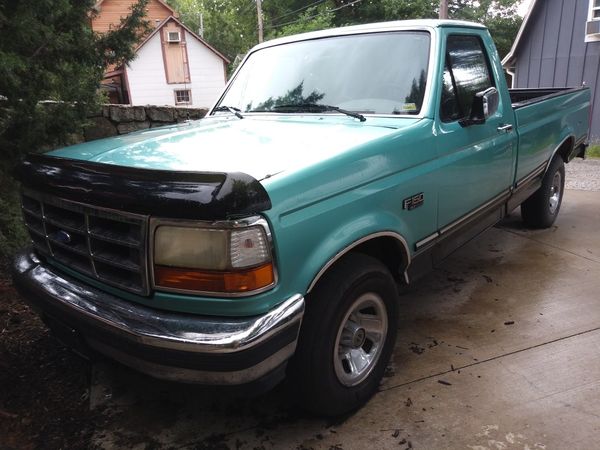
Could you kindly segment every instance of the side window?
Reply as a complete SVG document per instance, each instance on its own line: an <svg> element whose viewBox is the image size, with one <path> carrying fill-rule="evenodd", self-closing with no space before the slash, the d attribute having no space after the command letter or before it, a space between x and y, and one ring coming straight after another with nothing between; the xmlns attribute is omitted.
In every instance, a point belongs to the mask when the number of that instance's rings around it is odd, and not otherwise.
<svg viewBox="0 0 600 450"><path fill-rule="evenodd" d="M441 114L442 120L447 122L470 116L473 97L477 93L495 85L489 71L489 67L482 42L477 36L459 35L448 36L446 54L446 65L443 76L443 84Z"/></svg>

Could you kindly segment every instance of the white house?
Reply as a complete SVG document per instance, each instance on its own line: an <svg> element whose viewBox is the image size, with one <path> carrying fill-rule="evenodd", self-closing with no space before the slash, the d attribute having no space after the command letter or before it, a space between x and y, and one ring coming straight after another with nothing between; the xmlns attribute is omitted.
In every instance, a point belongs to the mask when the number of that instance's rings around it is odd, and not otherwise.
<svg viewBox="0 0 600 450"><path fill-rule="evenodd" d="M227 77L226 66L229 60L173 16L169 16L159 24L145 39L136 50L136 58L122 69L130 105L183 105L197 107L209 107L215 102L225 86Z"/></svg>
<svg viewBox="0 0 600 450"><path fill-rule="evenodd" d="M126 67L107 66L101 88L107 93L110 103L117 103L139 105L151 104L162 105L187 105L197 107L209 107L216 99L226 82L226 64L230 62L220 53L179 21L179 14L164 0L149 0L146 6L146 20L153 30L136 49L137 58ZM138 0L97 0L91 15L91 25L94 32L103 33L115 28L130 14L132 5Z"/></svg>

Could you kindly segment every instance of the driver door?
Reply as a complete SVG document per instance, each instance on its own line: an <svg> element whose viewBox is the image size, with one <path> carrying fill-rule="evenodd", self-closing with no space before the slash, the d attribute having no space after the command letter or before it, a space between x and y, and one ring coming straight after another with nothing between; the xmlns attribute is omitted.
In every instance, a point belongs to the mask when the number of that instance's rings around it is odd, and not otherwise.
<svg viewBox="0 0 600 450"><path fill-rule="evenodd" d="M504 102L501 94L497 112L488 118L484 124L462 126L460 120L470 116L472 102L475 94L497 85L482 38L476 34L450 34L446 41L443 83L438 120L437 152L441 167L439 182L438 229L452 226L496 197L507 192L511 183L513 159L514 129L512 107Z"/></svg>

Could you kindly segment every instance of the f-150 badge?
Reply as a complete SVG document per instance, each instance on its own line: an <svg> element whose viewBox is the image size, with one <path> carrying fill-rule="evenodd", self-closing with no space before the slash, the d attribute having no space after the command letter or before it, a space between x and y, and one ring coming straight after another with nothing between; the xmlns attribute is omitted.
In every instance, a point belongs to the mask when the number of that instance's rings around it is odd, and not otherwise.
<svg viewBox="0 0 600 450"><path fill-rule="evenodd" d="M411 210L416 208L422 206L424 202L424 193L422 192L417 194L416 194L403 200L403 209L407 210Z"/></svg>

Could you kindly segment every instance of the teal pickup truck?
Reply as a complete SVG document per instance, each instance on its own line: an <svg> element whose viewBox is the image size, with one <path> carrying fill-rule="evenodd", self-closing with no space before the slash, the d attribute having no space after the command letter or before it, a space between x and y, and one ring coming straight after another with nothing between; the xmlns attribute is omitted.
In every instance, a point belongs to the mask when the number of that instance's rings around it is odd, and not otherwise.
<svg viewBox="0 0 600 450"><path fill-rule="evenodd" d="M352 411L365 402L377 388L394 347L399 312L396 298L399 287L412 282L455 249L494 224L520 205L524 222L531 227L550 227L559 212L564 189L565 163L585 155L590 109L589 88L509 90L489 31L475 23L425 20L354 26L271 40L252 49L228 84L222 96L204 119L74 146L26 158L15 172L22 183L24 219L33 245L15 257L14 284L60 338L83 353L98 352L149 375L162 379L216 385L244 385L263 390L287 377L302 406L318 414L335 415Z"/></svg>

